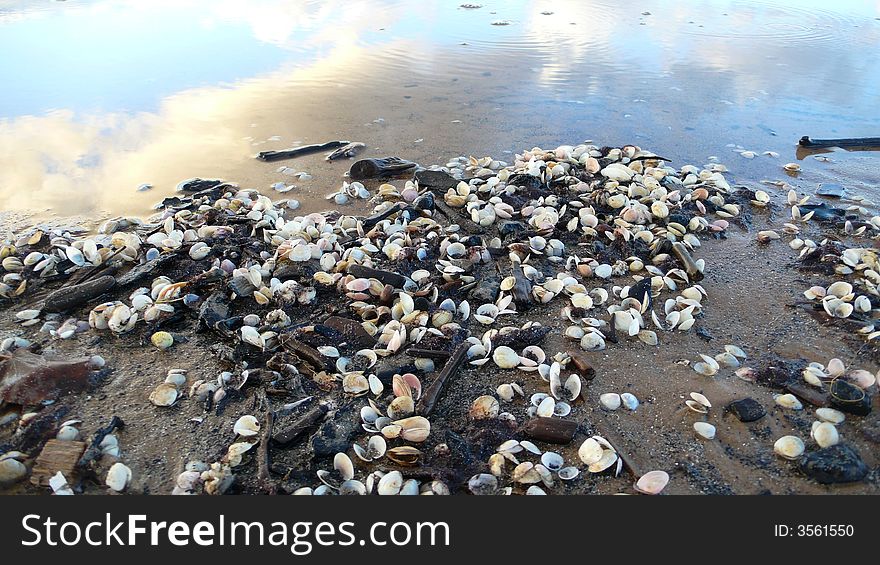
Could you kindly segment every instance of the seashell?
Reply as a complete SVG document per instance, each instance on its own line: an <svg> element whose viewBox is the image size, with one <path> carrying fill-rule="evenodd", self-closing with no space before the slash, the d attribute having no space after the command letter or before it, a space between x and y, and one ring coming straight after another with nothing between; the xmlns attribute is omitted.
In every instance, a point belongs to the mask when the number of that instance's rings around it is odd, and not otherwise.
<svg viewBox="0 0 880 565"><path fill-rule="evenodd" d="M589 438L581 444L578 450L578 456L583 463L587 465L591 465L597 462L602 458L603 452L603 447L595 438Z"/></svg>
<svg viewBox="0 0 880 565"><path fill-rule="evenodd" d="M665 488L669 481L669 476L665 471L655 470L647 473L638 479L634 486L635 490L643 494L654 495L658 494Z"/></svg>
<svg viewBox="0 0 880 565"><path fill-rule="evenodd" d="M122 492L130 484L132 477L132 470L120 462L115 462L110 468L107 473L105 480L105 484L113 490L117 492Z"/></svg>
<svg viewBox="0 0 880 565"><path fill-rule="evenodd" d="M157 386L149 395L149 401L154 405L162 407L172 406L176 401L178 397L178 389L174 384L164 383Z"/></svg>
<svg viewBox="0 0 880 565"><path fill-rule="evenodd" d="M414 416L394 421L392 425L400 427L399 437L407 441L418 443L425 441L430 433L430 422L425 418L421 416Z"/></svg>
<svg viewBox="0 0 880 565"><path fill-rule="evenodd" d="M819 420L833 424L841 424L845 419L845 414L833 408L818 408L815 412L816 416Z"/></svg>
<svg viewBox="0 0 880 565"><path fill-rule="evenodd" d="M707 397L700 393L695 392L691 392L690 395L691 399L701 406L707 409L712 407L710 402Z"/></svg>
<svg viewBox="0 0 880 565"><path fill-rule="evenodd" d="M572 480L580 474L580 471L577 467L571 466L565 467L559 470L558 473L559 478L563 480Z"/></svg>
<svg viewBox="0 0 880 565"><path fill-rule="evenodd" d="M19 452L9 452L0 456L0 486L10 485L23 479L27 476L28 470L27 466L19 460Z"/></svg>
<svg viewBox="0 0 880 565"><path fill-rule="evenodd" d="M550 396L545 397L537 407L536 415L540 417L550 417L554 415L555 407L556 403L554 398Z"/></svg>
<svg viewBox="0 0 880 565"><path fill-rule="evenodd" d="M610 449L604 449L601 458L596 462L588 466L588 471L591 473L599 473L608 469L618 461L618 456L616 452Z"/></svg>
<svg viewBox="0 0 880 565"><path fill-rule="evenodd" d="M411 446L399 446L387 451L387 455L390 460L396 463L409 466L416 465L421 457L422 453L419 449ZM382 436L373 436L377 438Z"/></svg>
<svg viewBox="0 0 880 565"><path fill-rule="evenodd" d="M398 420L412 415L415 409L415 403L412 396L398 396L390 404L388 408L388 416L394 420Z"/></svg>
<svg viewBox="0 0 880 565"><path fill-rule="evenodd" d="M832 423L826 422L815 422L810 435L819 446L821 448L829 447L838 444L840 440L838 430Z"/></svg>
<svg viewBox="0 0 880 565"><path fill-rule="evenodd" d="M492 355L492 358L496 365L504 369L511 369L517 367L520 363L520 357L512 348L505 346L500 346L495 349Z"/></svg>
<svg viewBox="0 0 880 565"><path fill-rule="evenodd" d="M257 419L251 415L246 415L241 417L235 422L233 430L236 434L242 437L252 437L257 435L260 430L260 425Z"/></svg>
<svg viewBox="0 0 880 565"><path fill-rule="evenodd" d="M334 468L339 474L343 481L351 480L354 476L354 468L353 463L349 457L344 453L340 452L335 455L333 464Z"/></svg>
<svg viewBox="0 0 880 565"><path fill-rule="evenodd" d="M784 408L787 408L795 410L801 410L803 407L802 403L799 401L797 397L792 394L780 394L775 396L775 400L776 404Z"/></svg>
<svg viewBox="0 0 880 565"><path fill-rule="evenodd" d="M473 495L490 495L495 493L498 488L498 480L494 475L487 473L481 473L471 477L468 482L468 488Z"/></svg>
<svg viewBox="0 0 880 565"><path fill-rule="evenodd" d="M341 495L363 495L367 494L366 486L360 481L351 479L342 482L339 487L338 492Z"/></svg>
<svg viewBox="0 0 880 565"><path fill-rule="evenodd" d="M169 333L164 331L160 331L152 334L151 341L154 345L160 349L167 349L173 345L174 341L173 336Z"/></svg>
<svg viewBox="0 0 880 565"><path fill-rule="evenodd" d="M554 472L558 471L563 468L564 463L564 459L560 454L553 452L548 451L541 455L541 463L549 470Z"/></svg>
<svg viewBox="0 0 880 565"><path fill-rule="evenodd" d="M404 482L403 475L398 471L391 471L383 476L379 481L377 489L377 493L382 496L397 495L399 494Z"/></svg>
<svg viewBox="0 0 880 565"><path fill-rule="evenodd" d="M706 422L694 422L693 427L698 436L708 440L714 439L716 432L716 427Z"/></svg>
<svg viewBox="0 0 880 565"><path fill-rule="evenodd" d="M637 397L630 393L624 393L620 395L620 398L623 406L628 409L632 411L636 410L638 408L639 404Z"/></svg>
<svg viewBox="0 0 880 565"><path fill-rule="evenodd" d="M356 396L364 394L370 389L369 380L361 373L353 372L345 375L342 382L344 392L355 395Z"/></svg>
<svg viewBox="0 0 880 565"><path fill-rule="evenodd" d="M62 425L57 434L56 435L56 439L63 441L74 441L78 439L79 435L79 430L71 425Z"/></svg>
<svg viewBox="0 0 880 565"><path fill-rule="evenodd" d="M796 459L802 455L805 449L803 441L798 437L789 435L779 438L774 444L774 451L779 455L787 459Z"/></svg>
<svg viewBox="0 0 880 565"><path fill-rule="evenodd" d="M603 408L613 411L618 409L621 405L622 401L621 395L617 393L603 393L599 399L601 404Z"/></svg>
<svg viewBox="0 0 880 565"><path fill-rule="evenodd" d="M472 419L476 420L489 419L493 419L497 417L499 413L500 407L498 400L494 397L489 395L483 395L474 400L470 408L469 414Z"/></svg>

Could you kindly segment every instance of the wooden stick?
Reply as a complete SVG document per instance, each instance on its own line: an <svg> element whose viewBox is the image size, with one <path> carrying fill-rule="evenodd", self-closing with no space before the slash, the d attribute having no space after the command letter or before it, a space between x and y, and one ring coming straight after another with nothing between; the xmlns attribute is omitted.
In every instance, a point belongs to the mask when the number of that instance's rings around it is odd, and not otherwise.
<svg viewBox="0 0 880 565"><path fill-rule="evenodd" d="M445 365L443 369L435 380L427 389L419 402L418 411L421 415L426 416L431 414L438 400L443 387L448 378L456 371L466 359L469 346L467 342L463 342L455 349Z"/></svg>

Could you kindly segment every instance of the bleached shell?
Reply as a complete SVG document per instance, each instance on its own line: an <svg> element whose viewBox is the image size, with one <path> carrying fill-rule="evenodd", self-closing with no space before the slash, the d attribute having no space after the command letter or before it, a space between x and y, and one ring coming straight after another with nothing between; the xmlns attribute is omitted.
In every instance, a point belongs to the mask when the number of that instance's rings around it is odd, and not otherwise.
<svg viewBox="0 0 880 565"><path fill-rule="evenodd" d="M837 444L840 440L839 434L836 427L832 423L826 422L816 422L812 428L811 435L814 440L819 446L821 448L829 447Z"/></svg>
<svg viewBox="0 0 880 565"><path fill-rule="evenodd" d="M391 471L383 476L379 481L377 488L378 494L383 496L398 495L403 485L404 479L402 474L398 471Z"/></svg>
<svg viewBox="0 0 880 565"><path fill-rule="evenodd" d="M580 471L577 467L571 466L565 467L559 470L558 473L559 478L563 480L572 480L580 474Z"/></svg>
<svg viewBox="0 0 880 565"><path fill-rule="evenodd" d="M110 468L107 473L105 480L105 484L113 490L117 492L122 492L130 484L132 477L132 472L130 468L119 462L115 462Z"/></svg>
<svg viewBox="0 0 880 565"><path fill-rule="evenodd" d="M805 447L803 442L799 437L789 435L779 438L774 444L774 451L779 455L787 459L795 459L799 457L803 454Z"/></svg>
<svg viewBox="0 0 880 565"><path fill-rule="evenodd" d="M492 358L496 365L504 369L511 369L517 367L520 363L520 357L512 348L505 346L500 346L495 349L492 355Z"/></svg>
<svg viewBox="0 0 880 565"><path fill-rule="evenodd" d="M260 425L256 417L249 415L244 415L235 422L233 430L236 434L242 437L252 437L258 434L260 430Z"/></svg>
<svg viewBox="0 0 880 565"><path fill-rule="evenodd" d="M366 393L369 389L369 380L360 373L348 373L343 378L343 389L347 394L360 395Z"/></svg>
<svg viewBox="0 0 880 565"><path fill-rule="evenodd" d="M713 439L716 433L716 429L713 425L706 422L694 422L693 427L697 435L705 439Z"/></svg>
<svg viewBox="0 0 880 565"><path fill-rule="evenodd" d="M845 414L842 412L832 408L818 408L815 412L816 416L822 421L834 424L839 424L845 421Z"/></svg>
<svg viewBox="0 0 880 565"><path fill-rule="evenodd" d="M605 471L617 462L618 456L616 452L610 449L604 449L601 458L595 463L588 465L588 471L591 473L599 473Z"/></svg>
<svg viewBox="0 0 880 565"><path fill-rule="evenodd" d="M543 453L541 457L541 462L545 467L551 471L559 471L563 467L564 463L564 458L560 454L553 452L548 452Z"/></svg>
<svg viewBox="0 0 880 565"><path fill-rule="evenodd" d="M691 392L690 395L691 398L700 405L706 408L711 408L711 404L707 397L700 393L695 392Z"/></svg>
<svg viewBox="0 0 880 565"><path fill-rule="evenodd" d="M174 339L172 335L168 332L162 331L153 333L151 337L151 341L154 345L160 349L166 349L170 347L174 344Z"/></svg>
<svg viewBox="0 0 880 565"><path fill-rule="evenodd" d="M637 409L639 405L639 402L636 396L630 393L622 393L620 397L622 405L628 409L633 411Z"/></svg>
<svg viewBox="0 0 880 565"><path fill-rule="evenodd" d="M421 416L412 416L404 419L394 421L393 425L400 427L399 437L405 440L417 443L425 441L429 435L431 427L429 421L425 418Z"/></svg>
<svg viewBox="0 0 880 565"><path fill-rule="evenodd" d="M576 374L571 374L566 381L564 385L565 390L569 393L569 400L574 401L580 396L582 388L582 383L580 377Z"/></svg>
<svg viewBox="0 0 880 565"><path fill-rule="evenodd" d="M354 476L354 467L353 463L346 453L339 452L334 457L334 461L333 465L335 470L339 473L343 481L351 480Z"/></svg>
<svg viewBox="0 0 880 565"><path fill-rule="evenodd" d="M390 404L388 408L388 416L394 420L402 419L409 416L414 412L415 404L412 396L398 396Z"/></svg>
<svg viewBox="0 0 880 565"><path fill-rule="evenodd" d="M669 476L665 471L659 470L651 471L640 477L634 486L635 490L643 494L654 495L658 494L665 488L669 481Z"/></svg>
<svg viewBox="0 0 880 565"><path fill-rule="evenodd" d="M26 477L28 470L26 465L17 459L12 457L7 452L0 460L0 485L7 485L12 484Z"/></svg>
<svg viewBox="0 0 880 565"><path fill-rule="evenodd" d="M149 395L149 401L156 406L165 407L173 405L176 401L179 395L177 387L169 383L162 383L155 388Z"/></svg>
<svg viewBox="0 0 880 565"><path fill-rule="evenodd" d="M603 447L595 438L589 438L581 444L578 450L578 456L584 464L589 465L596 463L602 458L603 452Z"/></svg>
<svg viewBox="0 0 880 565"><path fill-rule="evenodd" d="M541 401L537 408L536 414L540 417L549 417L553 416L556 404L555 400L552 396L548 396Z"/></svg>
<svg viewBox="0 0 880 565"><path fill-rule="evenodd" d="M621 395L617 393L605 393L601 395L599 399L602 406L604 408L611 411L616 410L621 406L622 402Z"/></svg>
<svg viewBox="0 0 880 565"><path fill-rule="evenodd" d="M792 394L780 394L775 396L775 400L776 404L784 408L787 408L795 410L801 410L803 407L802 403L799 401L797 397Z"/></svg>

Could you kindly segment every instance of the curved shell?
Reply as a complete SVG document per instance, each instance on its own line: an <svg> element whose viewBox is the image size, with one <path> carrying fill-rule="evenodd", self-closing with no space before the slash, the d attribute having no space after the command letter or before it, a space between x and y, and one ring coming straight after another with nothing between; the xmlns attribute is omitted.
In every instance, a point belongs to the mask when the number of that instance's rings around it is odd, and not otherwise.
<svg viewBox="0 0 880 565"><path fill-rule="evenodd" d="M638 479L634 486L635 490L643 494L655 495L660 493L665 488L669 481L669 476L665 471L659 470L655 470L647 473Z"/></svg>
<svg viewBox="0 0 880 565"><path fill-rule="evenodd" d="M257 419L251 415L246 415L239 418L234 425L234 432L241 437L251 437L256 436L259 432L261 427Z"/></svg>
<svg viewBox="0 0 880 565"><path fill-rule="evenodd" d="M803 454L805 447L803 442L799 437L789 435L779 438L774 444L774 451L779 455L787 459L796 459Z"/></svg>

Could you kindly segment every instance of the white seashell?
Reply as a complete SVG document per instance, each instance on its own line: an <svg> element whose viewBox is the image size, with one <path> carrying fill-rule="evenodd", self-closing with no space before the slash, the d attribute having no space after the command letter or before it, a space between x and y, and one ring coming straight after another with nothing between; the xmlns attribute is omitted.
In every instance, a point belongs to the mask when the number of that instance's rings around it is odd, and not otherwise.
<svg viewBox="0 0 880 565"><path fill-rule="evenodd" d="M233 429L236 434L242 437L252 437L258 434L260 430L260 425L257 419L251 415L246 415L239 418L234 425Z"/></svg>
<svg viewBox="0 0 880 565"><path fill-rule="evenodd" d="M536 412L537 416L542 417L552 417L554 413L556 403L554 398L552 396L548 396L542 400L538 407Z"/></svg>
<svg viewBox="0 0 880 565"><path fill-rule="evenodd" d="M595 438L589 438L581 444L578 450L578 456L583 463L587 465L591 465L597 462L602 458L603 452L603 447Z"/></svg>
<svg viewBox="0 0 880 565"><path fill-rule="evenodd" d="M838 444L840 440L837 428L832 424L828 422L816 422L811 432L811 436L821 448L829 447Z"/></svg>
<svg viewBox="0 0 880 565"><path fill-rule="evenodd" d="M841 424L845 419L845 414L833 408L818 408L815 412L817 417L822 421L834 424Z"/></svg>
<svg viewBox="0 0 880 565"><path fill-rule="evenodd" d="M774 451L779 455L787 459L796 459L803 454L805 447L803 442L799 437L789 435L779 438L774 444Z"/></svg>
<svg viewBox="0 0 880 565"><path fill-rule="evenodd" d="M489 395L484 395L475 399L472 404L469 413L472 419L476 420L489 419L493 419L497 417L499 413L500 407L498 400Z"/></svg>
<svg viewBox="0 0 880 565"><path fill-rule="evenodd" d="M605 393L600 396L600 403L604 409L611 410L611 411L616 410L621 406L622 400L621 395L617 393Z"/></svg>
<svg viewBox="0 0 880 565"><path fill-rule="evenodd" d="M630 393L624 393L620 395L623 406L630 410L634 411L638 408L639 404L637 397Z"/></svg>
<svg viewBox="0 0 880 565"><path fill-rule="evenodd" d="M708 440L714 439L716 432L716 427L706 422L694 422L693 427L698 436Z"/></svg>
<svg viewBox="0 0 880 565"><path fill-rule="evenodd" d="M404 480L402 474L398 471L391 471L383 476L379 481L377 489L378 494L383 496L398 495L403 487Z"/></svg>
<svg viewBox="0 0 880 565"><path fill-rule="evenodd" d="M505 346L500 346L494 350L492 357L493 361L500 367L504 369L511 369L517 367L520 363L520 357L512 348Z"/></svg>
<svg viewBox="0 0 880 565"><path fill-rule="evenodd" d="M780 394L775 396L775 400L776 404L784 408L787 408L795 410L801 410L803 407L802 403L799 401L797 397L792 394Z"/></svg>
<svg viewBox="0 0 880 565"><path fill-rule="evenodd" d="M176 401L179 395L177 387L175 385L168 383L162 383L153 390L149 396L149 401L156 406L165 407L173 405Z"/></svg>
<svg viewBox="0 0 880 565"><path fill-rule="evenodd" d="M105 479L105 484L113 490L117 492L122 492L130 484L132 477L132 470L120 462L116 462L109 469Z"/></svg>
<svg viewBox="0 0 880 565"><path fill-rule="evenodd" d="M669 481L669 476L665 471L655 470L656 471L651 471L640 477L634 486L636 491L644 494L655 495L660 493L665 488Z"/></svg>

